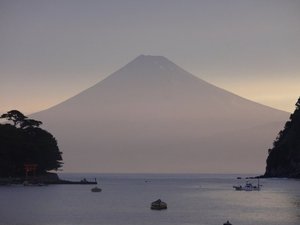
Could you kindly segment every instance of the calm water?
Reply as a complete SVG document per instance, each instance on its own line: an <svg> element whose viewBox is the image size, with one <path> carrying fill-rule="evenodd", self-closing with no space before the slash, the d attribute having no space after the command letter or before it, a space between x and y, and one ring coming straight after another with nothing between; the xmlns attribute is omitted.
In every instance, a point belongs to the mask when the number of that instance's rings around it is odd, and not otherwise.
<svg viewBox="0 0 300 225"><path fill-rule="evenodd" d="M0 186L0 225L94 225L98 224L109 225L151 225L155 224L170 225L221 225L228 220L234 225L300 225L300 181L283 179L260 179L263 186L262 191L245 192L234 191L232 186L244 182L236 179L236 175L107 175L96 174L84 175L66 174L61 177L78 180L84 177L91 179L97 177L103 192L94 194L90 190L94 185L55 185L40 187L25 187L20 185L10 186ZM160 198L168 203L168 209L164 211L150 211L150 203Z"/></svg>

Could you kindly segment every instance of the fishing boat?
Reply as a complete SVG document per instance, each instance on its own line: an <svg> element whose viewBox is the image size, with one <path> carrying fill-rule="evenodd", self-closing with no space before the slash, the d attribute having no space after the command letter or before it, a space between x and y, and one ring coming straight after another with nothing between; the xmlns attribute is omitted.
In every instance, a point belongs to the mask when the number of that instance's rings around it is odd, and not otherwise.
<svg viewBox="0 0 300 225"><path fill-rule="evenodd" d="M241 185L237 186L233 186L233 188L237 191L259 191L261 190L261 186L263 185L260 185L259 180L258 178L258 184L256 185L254 185L250 182L248 180L244 186Z"/></svg>

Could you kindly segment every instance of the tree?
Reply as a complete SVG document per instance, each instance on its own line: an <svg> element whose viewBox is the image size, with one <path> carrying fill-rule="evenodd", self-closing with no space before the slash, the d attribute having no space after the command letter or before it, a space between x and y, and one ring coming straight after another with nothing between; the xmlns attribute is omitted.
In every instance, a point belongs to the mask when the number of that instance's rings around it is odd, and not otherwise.
<svg viewBox="0 0 300 225"><path fill-rule="evenodd" d="M20 125L21 130L22 129L31 128L38 128L41 124L42 126L42 122L40 121L35 120L31 119L24 119Z"/></svg>
<svg viewBox="0 0 300 225"><path fill-rule="evenodd" d="M0 118L5 119L9 120L7 121L12 121L14 126L17 127L17 125L21 124L27 117L22 114L22 113L17 110L12 110L4 114L2 114Z"/></svg>
<svg viewBox="0 0 300 225"><path fill-rule="evenodd" d="M12 110L0 117L9 120L14 124L5 123L7 124L0 124L0 177L9 177L24 176L25 173L24 168L24 164L37 164L37 175L44 174L51 170L56 170L62 167L62 153L59 149L56 140L53 135L39 127L43 123L40 121L29 119L17 110Z"/></svg>
<svg viewBox="0 0 300 225"><path fill-rule="evenodd" d="M300 177L300 97L295 105L296 105L296 109L292 115L291 113L290 120L286 122L283 130L281 130L273 143L273 147L269 150L269 154L267 160L267 166L265 176L275 176L284 177L288 176L293 177Z"/></svg>
<svg viewBox="0 0 300 225"><path fill-rule="evenodd" d="M20 129L25 129L29 127L39 127L42 123L41 121L33 120L35 119L30 119L17 110L12 110L4 114L2 114L0 118L5 119L9 121L12 121L13 125L13 126L18 127L22 128Z"/></svg>

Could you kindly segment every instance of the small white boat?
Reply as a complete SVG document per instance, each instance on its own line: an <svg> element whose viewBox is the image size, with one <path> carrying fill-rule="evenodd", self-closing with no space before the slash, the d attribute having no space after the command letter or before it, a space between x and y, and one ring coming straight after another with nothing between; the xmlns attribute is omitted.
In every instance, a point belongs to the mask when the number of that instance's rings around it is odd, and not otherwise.
<svg viewBox="0 0 300 225"><path fill-rule="evenodd" d="M102 190L102 189L96 186L90 190L93 192L101 192Z"/></svg>

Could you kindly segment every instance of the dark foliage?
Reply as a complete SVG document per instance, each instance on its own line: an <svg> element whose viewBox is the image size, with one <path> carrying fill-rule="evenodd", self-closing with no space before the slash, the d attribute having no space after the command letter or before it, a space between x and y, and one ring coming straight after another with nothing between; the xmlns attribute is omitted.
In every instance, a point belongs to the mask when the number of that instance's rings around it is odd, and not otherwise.
<svg viewBox="0 0 300 225"><path fill-rule="evenodd" d="M50 133L40 128L41 123L42 122L26 118L23 114L16 110L13 110L5 114L0 117L9 120L14 124L0 124L0 177L9 177L24 176L25 173L24 168L24 164L37 164L37 168L36 175L44 174L50 170L58 170L62 165L62 161L61 152L60 152L55 139Z"/></svg>
<svg viewBox="0 0 300 225"><path fill-rule="evenodd" d="M269 150L269 154L267 160L267 164L265 176L274 177L300 177L300 97L296 104L296 108L294 112L290 117L290 120L286 122L284 129L280 131L276 139L273 144L273 148Z"/></svg>
<svg viewBox="0 0 300 225"><path fill-rule="evenodd" d="M13 124L13 126L18 127L22 129L30 128L35 127L39 127L42 123L41 121L37 121L37 120L30 119L17 110L12 110L6 113L1 115L0 119L6 119L7 121L11 121Z"/></svg>

